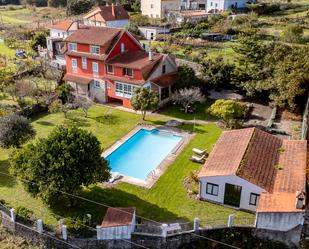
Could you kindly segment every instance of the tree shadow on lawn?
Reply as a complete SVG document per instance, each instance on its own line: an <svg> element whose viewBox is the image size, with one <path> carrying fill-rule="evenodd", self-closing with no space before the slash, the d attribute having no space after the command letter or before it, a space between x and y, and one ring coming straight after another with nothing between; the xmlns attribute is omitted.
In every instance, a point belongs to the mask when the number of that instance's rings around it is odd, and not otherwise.
<svg viewBox="0 0 309 249"><path fill-rule="evenodd" d="M5 174L9 174L9 161L7 160L0 160L0 172L1 172L5 173L3 174L0 173L0 187L7 187L9 188L14 186L17 182L15 179L15 178L4 175Z"/></svg>
<svg viewBox="0 0 309 249"><path fill-rule="evenodd" d="M108 115L103 115L99 116L91 117L90 118L99 123L104 124L114 124L114 125L119 123L120 119L118 116L111 114L106 114Z"/></svg>
<svg viewBox="0 0 309 249"><path fill-rule="evenodd" d="M46 121L37 121L36 123L43 126L54 126L54 124L50 122Z"/></svg>
<svg viewBox="0 0 309 249"><path fill-rule="evenodd" d="M100 203L113 207L136 207L136 213L141 216L158 221L174 220L185 219L180 217L164 208L161 208L158 206L141 199L135 195L131 194L115 188L102 188L98 186L93 186L81 192L80 196L91 200ZM91 203L92 202L76 199L77 204L74 208L64 207L62 205L57 207L53 207L52 211L59 216L68 217L82 216L88 213L92 215L93 221L97 224L101 224L107 208L102 205ZM140 220L138 217L137 219L138 223ZM144 223L147 220L143 220Z"/></svg>
<svg viewBox="0 0 309 249"><path fill-rule="evenodd" d="M69 115L68 115L67 119L64 120L64 124L71 125L77 125L79 127L90 127L90 125L86 118L82 117L78 117L74 116L73 117Z"/></svg>

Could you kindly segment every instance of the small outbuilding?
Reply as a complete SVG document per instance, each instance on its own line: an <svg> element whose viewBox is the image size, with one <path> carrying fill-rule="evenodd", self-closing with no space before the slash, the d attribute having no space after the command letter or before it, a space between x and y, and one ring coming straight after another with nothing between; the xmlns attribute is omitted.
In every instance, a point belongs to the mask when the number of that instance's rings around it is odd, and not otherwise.
<svg viewBox="0 0 309 249"><path fill-rule="evenodd" d="M97 237L99 240L118 239L131 239L131 234L135 231L136 217L136 211L134 207L128 208L108 208L105 215L101 225L97 226Z"/></svg>
<svg viewBox="0 0 309 249"><path fill-rule="evenodd" d="M285 140L273 135L255 128L248 128L223 132L217 143L210 154L208 159L202 168L198 175L200 183L200 199L219 203L237 208L256 212L256 224L258 229L264 229L280 231L288 231L302 224L304 219L306 188L307 140Z"/></svg>
<svg viewBox="0 0 309 249"><path fill-rule="evenodd" d="M158 35L163 34L168 34L170 33L170 29L165 27L151 26L143 26L138 28L141 34L145 39L150 40L156 40Z"/></svg>

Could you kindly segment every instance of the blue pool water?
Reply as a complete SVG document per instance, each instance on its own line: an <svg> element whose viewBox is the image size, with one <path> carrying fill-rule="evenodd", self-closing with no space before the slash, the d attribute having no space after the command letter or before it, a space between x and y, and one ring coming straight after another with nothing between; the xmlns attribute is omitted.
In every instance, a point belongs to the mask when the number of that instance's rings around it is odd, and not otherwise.
<svg viewBox="0 0 309 249"><path fill-rule="evenodd" d="M158 166L163 160L172 150L180 141L183 137L167 133L162 133L155 129L150 131L142 129L124 143L118 148L105 158L109 161L112 172L118 172L121 174L129 176L143 180L145 180L150 172Z"/></svg>

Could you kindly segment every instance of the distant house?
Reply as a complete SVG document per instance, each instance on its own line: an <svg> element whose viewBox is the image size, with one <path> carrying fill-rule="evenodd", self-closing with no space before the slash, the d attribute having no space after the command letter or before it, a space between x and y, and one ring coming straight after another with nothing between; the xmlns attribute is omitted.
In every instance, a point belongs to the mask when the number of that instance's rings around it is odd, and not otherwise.
<svg viewBox="0 0 309 249"><path fill-rule="evenodd" d="M49 36L45 39L47 39L47 46L48 56L53 59L58 59L55 61L61 65L59 66L65 66L65 55L64 57L65 49L65 44L64 39L66 38L73 33L78 29L78 23L75 21L67 20L63 20L65 21L54 22L53 21L49 27Z"/></svg>
<svg viewBox="0 0 309 249"><path fill-rule="evenodd" d="M132 232L134 232L136 223L136 213L135 208L108 208L105 215L101 225L97 226L97 238L101 240L116 239L131 239Z"/></svg>
<svg viewBox="0 0 309 249"><path fill-rule="evenodd" d="M253 2L254 1L246 0L208 0L207 3L206 7L206 11L209 13L216 13L224 11L230 9L243 9L245 8L247 3L249 2Z"/></svg>
<svg viewBox="0 0 309 249"><path fill-rule="evenodd" d="M121 28L125 27L129 25L129 16L127 11L121 6L112 4L111 6L99 6L92 10L82 18L85 25L94 26L110 27Z"/></svg>
<svg viewBox="0 0 309 249"><path fill-rule="evenodd" d="M78 97L89 98L101 103L112 103L120 105L127 108L132 108L130 101L136 89L140 87L146 87L158 92L161 104L168 100L171 94L171 86L175 83L176 77L177 67L174 60L168 55L150 52L146 52L137 40L127 30L114 28L87 26L89 27L82 27L66 39L68 51L66 52L67 72L64 78L67 83L71 86L73 94Z"/></svg>
<svg viewBox="0 0 309 249"><path fill-rule="evenodd" d="M200 199L223 204L241 209L253 211L257 213L257 228L274 230L287 231L302 224L303 220L305 200L306 184L307 146L307 141L303 140L284 140L275 136L255 128L248 128L223 132L198 176L200 183Z"/></svg>
<svg viewBox="0 0 309 249"><path fill-rule="evenodd" d="M141 34L142 34L145 39L150 40L155 40L157 39L157 35L163 34L167 34L170 33L170 29L165 27L147 26L142 26L144 27L139 27L139 30Z"/></svg>
<svg viewBox="0 0 309 249"><path fill-rule="evenodd" d="M193 22L195 23L201 20L206 20L210 14L208 13L204 10L184 10L180 11L168 11L167 16L168 21L171 22L181 23L186 22Z"/></svg>

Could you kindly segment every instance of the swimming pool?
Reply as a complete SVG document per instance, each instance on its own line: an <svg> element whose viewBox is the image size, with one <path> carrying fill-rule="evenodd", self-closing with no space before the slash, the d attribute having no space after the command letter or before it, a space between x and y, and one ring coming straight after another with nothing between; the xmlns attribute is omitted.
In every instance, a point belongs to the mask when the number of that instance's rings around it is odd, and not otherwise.
<svg viewBox="0 0 309 249"><path fill-rule="evenodd" d="M162 132L156 129L150 130L141 129L114 151L105 158L109 162L112 172L119 172L120 174L136 178L142 180L146 180L149 173L157 167L176 146L182 139L182 136L175 135L170 133Z"/></svg>

